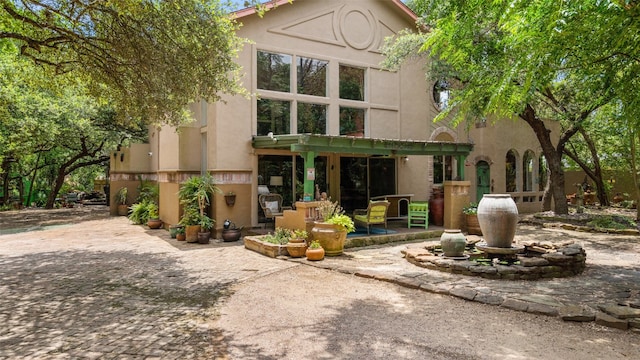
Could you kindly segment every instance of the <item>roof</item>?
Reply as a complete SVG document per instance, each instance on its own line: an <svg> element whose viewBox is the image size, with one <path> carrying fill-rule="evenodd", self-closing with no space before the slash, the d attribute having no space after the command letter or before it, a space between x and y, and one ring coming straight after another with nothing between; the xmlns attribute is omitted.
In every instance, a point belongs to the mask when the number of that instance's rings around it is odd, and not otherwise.
<svg viewBox="0 0 640 360"><path fill-rule="evenodd" d="M396 6L413 21L417 21L417 15L405 4L400 0L387 0ZM276 7L283 5L293 5L295 2L295 0L273 0L262 3L266 9L270 10ZM257 9L254 5L254 7L250 7L233 12L236 18L240 18L252 15L257 13Z"/></svg>
<svg viewBox="0 0 640 360"><path fill-rule="evenodd" d="M426 155L439 155L466 156L473 150L473 143L459 143L435 141L424 141L393 139L361 138L349 136L340 136L305 134L288 134L286 135L253 136L252 144L255 149L274 149L289 150L293 152L305 152L309 151L320 152L391 156Z"/></svg>

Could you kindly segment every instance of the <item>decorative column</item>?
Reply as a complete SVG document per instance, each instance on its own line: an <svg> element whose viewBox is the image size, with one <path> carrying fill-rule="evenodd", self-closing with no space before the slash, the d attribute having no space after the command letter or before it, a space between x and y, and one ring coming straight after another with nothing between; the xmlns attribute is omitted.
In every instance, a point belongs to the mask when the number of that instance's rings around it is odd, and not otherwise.
<svg viewBox="0 0 640 360"><path fill-rule="evenodd" d="M470 181L444 181L444 229L462 229L464 225L464 216L462 210L470 201Z"/></svg>

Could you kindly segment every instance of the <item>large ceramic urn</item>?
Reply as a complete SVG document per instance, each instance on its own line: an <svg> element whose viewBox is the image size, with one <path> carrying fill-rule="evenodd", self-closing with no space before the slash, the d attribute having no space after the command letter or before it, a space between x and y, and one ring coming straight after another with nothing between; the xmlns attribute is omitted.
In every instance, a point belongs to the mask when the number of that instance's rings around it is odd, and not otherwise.
<svg viewBox="0 0 640 360"><path fill-rule="evenodd" d="M325 256L337 256L343 253L344 244L347 236L347 231L341 226L323 222L315 222L311 232L313 240L318 240L320 244L325 251Z"/></svg>
<svg viewBox="0 0 640 360"><path fill-rule="evenodd" d="M515 203L509 194L485 194L479 204L477 213L478 219L483 236L488 247L510 248L514 237L518 220L518 210Z"/></svg>
<svg viewBox="0 0 640 360"><path fill-rule="evenodd" d="M459 229L445 229L440 238L441 247L443 252L444 256L449 257L463 257L466 245L466 238Z"/></svg>

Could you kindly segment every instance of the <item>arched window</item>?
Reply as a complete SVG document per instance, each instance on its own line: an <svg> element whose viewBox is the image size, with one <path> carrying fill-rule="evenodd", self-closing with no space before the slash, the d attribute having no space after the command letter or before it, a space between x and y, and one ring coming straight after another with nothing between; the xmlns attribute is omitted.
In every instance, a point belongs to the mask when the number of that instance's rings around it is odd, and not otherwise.
<svg viewBox="0 0 640 360"><path fill-rule="evenodd" d="M439 110L443 110L447 108L449 104L450 89L450 85L448 81L440 79L436 81L433 88L433 98L436 106Z"/></svg>
<svg viewBox="0 0 640 360"><path fill-rule="evenodd" d="M544 155L541 154L539 158L538 165L538 190L540 191L544 191L546 187L549 173L548 164Z"/></svg>
<svg viewBox="0 0 640 360"><path fill-rule="evenodd" d="M506 167L505 171L506 177L506 192L513 192L517 191L517 181L516 183L517 175L517 156L514 150L509 150L506 155Z"/></svg>
<svg viewBox="0 0 640 360"><path fill-rule="evenodd" d="M523 178L522 176L523 184L522 188L524 192L528 192L533 191L533 184L534 172L533 174L534 166L534 159L535 155L532 150L527 150L523 157Z"/></svg>

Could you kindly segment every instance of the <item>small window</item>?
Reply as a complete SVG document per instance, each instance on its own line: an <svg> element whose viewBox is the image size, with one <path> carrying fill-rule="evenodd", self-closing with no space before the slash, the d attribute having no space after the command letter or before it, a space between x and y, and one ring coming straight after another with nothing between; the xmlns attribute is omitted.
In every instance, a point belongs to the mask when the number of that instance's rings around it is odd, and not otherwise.
<svg viewBox="0 0 640 360"><path fill-rule="evenodd" d="M304 103L298 102L297 121L297 132L299 133L326 134L326 121L327 105Z"/></svg>
<svg viewBox="0 0 640 360"><path fill-rule="evenodd" d="M506 155L506 162L505 160L506 166L506 192L517 192L517 185L516 181L517 175L517 164L516 155L513 150L509 150Z"/></svg>
<svg viewBox="0 0 640 360"><path fill-rule="evenodd" d="M533 180L534 172L533 174L534 166L534 160L535 154L530 150L525 152L523 159L523 191L533 191Z"/></svg>
<svg viewBox="0 0 640 360"><path fill-rule="evenodd" d="M436 81L433 88L433 97L436 107L440 110L444 110L449 106L450 90L450 85L448 81L440 79Z"/></svg>
<svg viewBox="0 0 640 360"><path fill-rule="evenodd" d="M344 135L358 137L364 137L365 127L365 110L361 109L345 107L340 107L340 135Z"/></svg>
<svg viewBox="0 0 640 360"><path fill-rule="evenodd" d="M538 163L538 190L540 191L544 191L546 187L549 171L545 156L544 155L540 155Z"/></svg>
<svg viewBox="0 0 640 360"><path fill-rule="evenodd" d="M364 101L365 81L365 70L361 68L352 67L344 65L340 65L339 70L339 97L342 99Z"/></svg>
<svg viewBox="0 0 640 360"><path fill-rule="evenodd" d="M291 55L273 53L262 51L257 51L257 88L259 89L286 92L290 92L290 71L292 58Z"/></svg>
<svg viewBox="0 0 640 360"><path fill-rule="evenodd" d="M290 134L290 102L270 99L259 99L257 102L257 135L268 135L269 131L275 134Z"/></svg>
<svg viewBox="0 0 640 360"><path fill-rule="evenodd" d="M298 57L297 66L297 79L298 85L297 92L301 94L325 97L327 84L326 77L326 71L328 62L304 57Z"/></svg>

